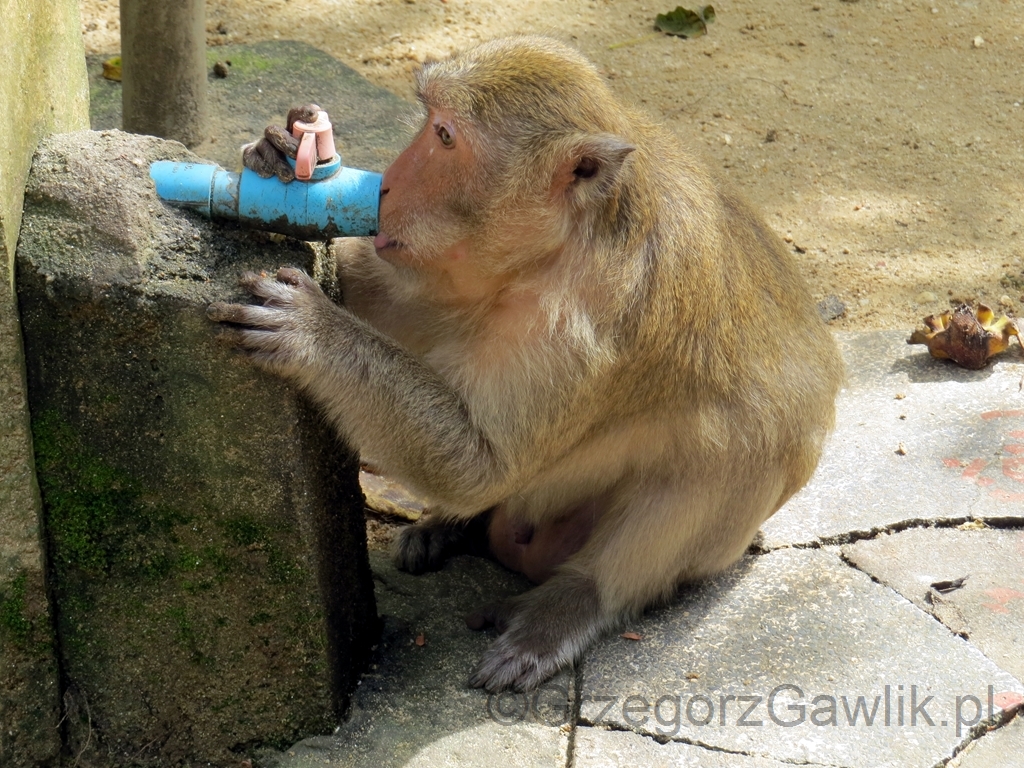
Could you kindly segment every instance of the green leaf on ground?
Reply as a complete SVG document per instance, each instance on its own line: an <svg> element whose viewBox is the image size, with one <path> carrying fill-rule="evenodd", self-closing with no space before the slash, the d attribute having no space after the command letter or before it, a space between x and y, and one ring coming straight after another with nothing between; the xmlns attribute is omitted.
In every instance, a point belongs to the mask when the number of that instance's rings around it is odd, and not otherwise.
<svg viewBox="0 0 1024 768"><path fill-rule="evenodd" d="M679 6L673 11L663 14L658 14L655 20L655 28L667 34L690 38L699 36L707 33L707 25L715 20L715 11L711 5L706 5L696 12Z"/></svg>

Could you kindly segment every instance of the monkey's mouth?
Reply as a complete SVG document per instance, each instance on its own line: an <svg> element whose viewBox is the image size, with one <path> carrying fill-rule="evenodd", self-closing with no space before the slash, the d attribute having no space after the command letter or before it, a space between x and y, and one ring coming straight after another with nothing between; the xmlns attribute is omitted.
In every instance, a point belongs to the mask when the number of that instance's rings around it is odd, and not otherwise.
<svg viewBox="0 0 1024 768"><path fill-rule="evenodd" d="M378 253L383 250L404 248L405 244L392 238L384 232L379 232L375 237L373 242L375 249Z"/></svg>

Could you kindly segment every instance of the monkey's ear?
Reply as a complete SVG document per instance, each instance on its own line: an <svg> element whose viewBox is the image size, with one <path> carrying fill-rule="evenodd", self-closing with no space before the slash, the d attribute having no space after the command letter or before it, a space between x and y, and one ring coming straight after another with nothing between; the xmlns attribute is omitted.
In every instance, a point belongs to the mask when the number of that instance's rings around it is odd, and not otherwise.
<svg viewBox="0 0 1024 768"><path fill-rule="evenodd" d="M610 134L595 134L582 137L573 142L563 161L557 167L553 182L553 192L566 193L575 197L582 203L606 196L617 180L627 156L637 148L617 135Z"/></svg>

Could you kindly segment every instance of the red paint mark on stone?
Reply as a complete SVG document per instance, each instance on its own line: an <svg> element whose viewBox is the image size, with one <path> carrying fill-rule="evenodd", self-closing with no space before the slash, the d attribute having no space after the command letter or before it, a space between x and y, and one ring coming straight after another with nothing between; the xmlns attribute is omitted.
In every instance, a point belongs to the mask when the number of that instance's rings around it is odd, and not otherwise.
<svg viewBox="0 0 1024 768"><path fill-rule="evenodd" d="M1021 705L1024 701L1024 695L1016 692L1000 692L993 697L993 702L1001 709L1005 711L1011 710Z"/></svg>
<svg viewBox="0 0 1024 768"><path fill-rule="evenodd" d="M988 420L996 418L1015 417L1024 416L1024 410L997 410L982 413L981 418Z"/></svg>
<svg viewBox="0 0 1024 768"><path fill-rule="evenodd" d="M1003 587L983 590L984 593L994 599L996 603L983 603L982 606L997 613L1005 614L1009 612L1005 605L1013 600L1020 599L1024 599L1024 592Z"/></svg>
<svg viewBox="0 0 1024 768"><path fill-rule="evenodd" d="M965 470L962 476L965 480L974 480L986 466L986 462L982 459L979 458L972 461Z"/></svg>
<svg viewBox="0 0 1024 768"><path fill-rule="evenodd" d="M981 603L982 607L986 608L996 613L1007 614L1009 613L1008 609L1002 605L990 603Z"/></svg>
<svg viewBox="0 0 1024 768"><path fill-rule="evenodd" d="M1005 444L1003 450L1010 454L1019 455L1024 455L1024 444L1011 444Z"/></svg>
<svg viewBox="0 0 1024 768"><path fill-rule="evenodd" d="M980 486L986 486L990 485L994 482L991 478L979 477L980 473L985 469L987 462L983 459L978 458L972 461L963 472L962 479L968 482L972 482Z"/></svg>
<svg viewBox="0 0 1024 768"><path fill-rule="evenodd" d="M1010 431L1008 434L1009 437L1017 439L1024 438L1024 430L1016 430L1014 431Z"/></svg>
<svg viewBox="0 0 1024 768"><path fill-rule="evenodd" d="M1002 469L1005 476L1020 483L1024 483L1024 457L1018 457L1014 458L1006 458L1002 459Z"/></svg>
<svg viewBox="0 0 1024 768"><path fill-rule="evenodd" d="M954 458L946 458L942 460L944 466L948 468L958 468L964 465L961 460Z"/></svg>

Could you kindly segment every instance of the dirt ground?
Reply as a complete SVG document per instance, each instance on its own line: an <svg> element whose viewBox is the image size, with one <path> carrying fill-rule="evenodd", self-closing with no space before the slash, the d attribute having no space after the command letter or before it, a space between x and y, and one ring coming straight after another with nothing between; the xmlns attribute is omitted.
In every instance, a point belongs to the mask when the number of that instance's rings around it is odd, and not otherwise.
<svg viewBox="0 0 1024 768"><path fill-rule="evenodd" d="M704 154L763 211L770 224L792 245L817 298L835 294L847 305L846 315L832 323L836 329L912 328L923 316L962 301L979 300L1015 316L1024 304L1024 6L1015 0L757 0L718 0L709 35L691 41L653 33L653 17L675 7L675 1L627 0L516 0L211 0L207 4L208 42L212 45L281 38L301 40L317 46L398 95L411 99L411 73L418 63L487 38L515 33L544 33L576 45L597 64L621 99L637 104ZM119 51L118 3L112 0L81 0L82 26L88 53Z"/></svg>

